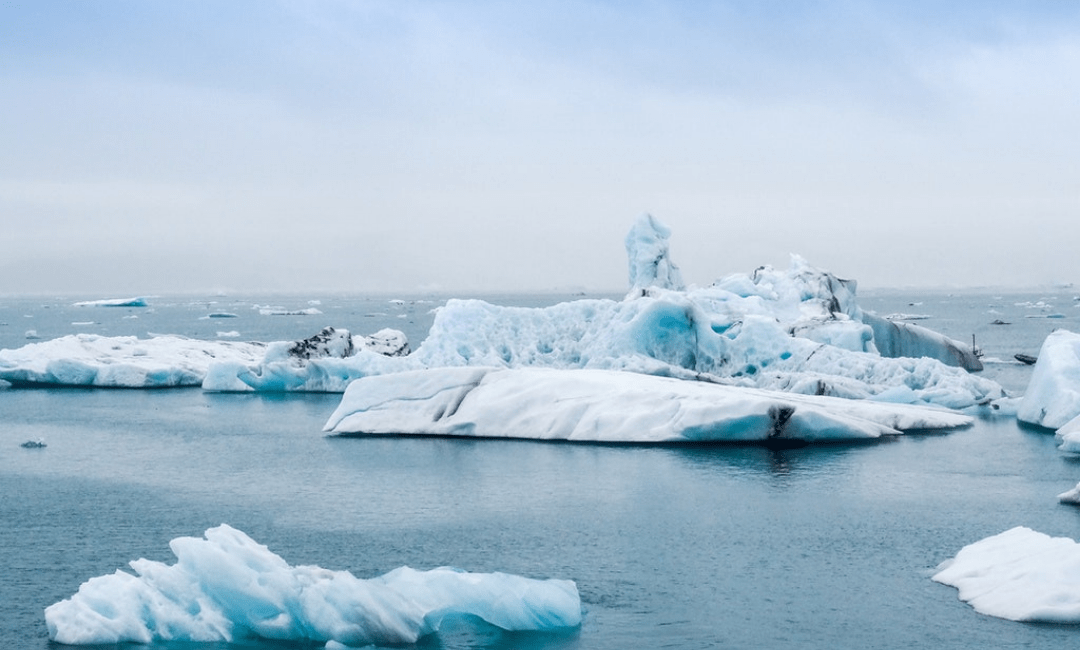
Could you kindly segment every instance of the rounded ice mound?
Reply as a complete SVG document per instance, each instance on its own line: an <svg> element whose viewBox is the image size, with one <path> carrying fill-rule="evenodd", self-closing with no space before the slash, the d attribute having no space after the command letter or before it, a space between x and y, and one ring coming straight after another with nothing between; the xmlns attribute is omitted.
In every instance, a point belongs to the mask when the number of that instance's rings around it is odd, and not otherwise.
<svg viewBox="0 0 1080 650"><path fill-rule="evenodd" d="M402 567L375 579L361 579L346 571L334 571L313 566L292 566L241 531L225 525L207 530L204 538L179 537L169 544L178 561L173 565L142 559L130 562L135 575L121 571L86 581L75 595L44 610L50 640L67 644L149 643L156 641L234 641L249 638L334 642L350 646L411 643L438 630L443 619L457 615L474 616L506 630L550 630L578 626L581 621L581 604L575 583L567 580L536 580L503 573L469 573L445 567L424 572Z"/></svg>
<svg viewBox="0 0 1080 650"><path fill-rule="evenodd" d="M964 547L953 559L944 563L932 580L958 588L960 598L980 613L1016 621L1056 623L1080 623L1080 564L1080 545L1070 538L1054 537L1023 527L1017 527Z"/></svg>
<svg viewBox="0 0 1080 650"><path fill-rule="evenodd" d="M1080 335L1060 328L1051 333L1044 341L1017 416L1021 421L1053 429L1061 428L1080 415Z"/></svg>

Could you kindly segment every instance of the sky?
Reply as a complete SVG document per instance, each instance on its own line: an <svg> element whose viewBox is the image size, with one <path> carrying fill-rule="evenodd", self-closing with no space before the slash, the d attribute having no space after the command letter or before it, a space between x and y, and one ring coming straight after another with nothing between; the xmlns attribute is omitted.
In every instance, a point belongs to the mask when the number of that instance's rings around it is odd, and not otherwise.
<svg viewBox="0 0 1080 650"><path fill-rule="evenodd" d="M791 252L862 287L1030 286L1080 281L1080 2L799 1L495 1L43 0L0 4L0 292L123 295L176 292L313 291L379 292L620 291L627 289L626 233L639 215L649 212L672 229L671 253L687 282L700 285L765 264L785 269Z"/></svg>

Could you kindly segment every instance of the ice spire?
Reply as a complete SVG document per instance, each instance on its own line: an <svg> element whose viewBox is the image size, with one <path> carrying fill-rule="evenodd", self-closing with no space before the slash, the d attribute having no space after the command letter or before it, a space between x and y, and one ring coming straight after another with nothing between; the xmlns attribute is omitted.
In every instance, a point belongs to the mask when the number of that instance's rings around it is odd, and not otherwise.
<svg viewBox="0 0 1080 650"><path fill-rule="evenodd" d="M625 243L629 260L629 279L630 289L628 297L635 297L643 295L649 287L655 287L680 291L685 289L679 268L669 259L668 240L672 230L649 214L643 214L637 220L626 237Z"/></svg>

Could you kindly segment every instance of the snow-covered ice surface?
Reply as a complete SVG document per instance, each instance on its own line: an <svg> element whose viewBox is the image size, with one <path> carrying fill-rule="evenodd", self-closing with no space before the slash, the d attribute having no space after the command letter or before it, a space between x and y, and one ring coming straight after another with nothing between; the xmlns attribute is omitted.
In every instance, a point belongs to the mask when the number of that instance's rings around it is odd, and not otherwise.
<svg viewBox="0 0 1080 650"><path fill-rule="evenodd" d="M412 434L525 438L529 439L643 443L720 441L804 442L876 438L913 429L942 429L970 424L971 417L944 410L860 400L798 395L606 370L504 369L467 367L423 370L362 378L351 384L324 429L335 433Z"/></svg>
<svg viewBox="0 0 1080 650"><path fill-rule="evenodd" d="M206 531L205 538L177 537L169 545L177 560L173 565L142 559L129 562L135 575L121 571L88 580L71 598L49 606L44 612L50 639L67 644L149 643L155 641L240 641L251 638L332 642L352 646L414 643L422 636L436 632L446 617L473 616L506 630L553 630L578 626L581 621L581 604L576 586L571 580L538 580L502 573L468 573L446 567L421 572L404 566L375 579L360 579L345 571L334 571L314 566L293 566L237 529L224 525Z"/></svg>
<svg viewBox="0 0 1080 650"><path fill-rule="evenodd" d="M175 336L157 336L145 339L131 336L108 337L91 334L77 334L32 344L13 350L0 350L0 378L14 384L31 384L139 388L200 386L212 361L251 364L263 358L267 347L260 343L198 340Z"/></svg>
<svg viewBox="0 0 1080 650"><path fill-rule="evenodd" d="M1080 415L1080 335L1060 328L1045 338L1018 413L1018 420L1053 429L1060 429Z"/></svg>
<svg viewBox="0 0 1080 650"><path fill-rule="evenodd" d="M968 603L980 613L1017 621L1053 623L1080 623L1080 545L1070 538L1054 537L1023 527L1017 527L962 548L955 558L942 564L932 579L959 589L959 598Z"/></svg>

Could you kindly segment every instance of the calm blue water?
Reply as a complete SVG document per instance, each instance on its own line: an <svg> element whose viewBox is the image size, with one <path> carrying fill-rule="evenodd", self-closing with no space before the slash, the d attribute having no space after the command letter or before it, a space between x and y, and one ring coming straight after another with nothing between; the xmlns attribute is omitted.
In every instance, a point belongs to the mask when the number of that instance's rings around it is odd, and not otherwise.
<svg viewBox="0 0 1080 650"><path fill-rule="evenodd" d="M1054 496L1080 481L1080 462L1056 452L1053 437L1000 418L945 435L909 436L880 443L816 447L778 452L752 447L659 447L557 444L496 440L325 437L320 428L339 400L337 395L262 396L206 394L197 389L162 390L0 389L0 646L49 648L42 611L91 577L113 572L138 556L172 562L167 541L223 523L238 527L293 564L315 564L369 578L405 564L421 569L448 564L471 570L575 579L582 594L586 622L573 634L507 634L487 627L462 626L422 641L424 648L987 647L1059 648L1080 638L1077 627L1018 624L981 615L957 600L955 590L929 581L935 566L969 543L1018 525L1080 540L1080 510L1058 504ZM886 314L900 311L935 316L921 323L964 340L973 332L989 357L1034 352L1053 327L1078 328L1072 295L956 295L883 292L863 295L862 306ZM261 317L242 309L178 301L146 310L88 311L108 334L146 333L115 329L137 320L146 330L199 335L209 310L240 314L213 329L241 331L244 339L269 340L305 336L330 323L364 333L399 322L423 328L429 303L390 304L383 299L322 298L323 317ZM47 338L79 330L61 302L0 300L0 319L21 330L3 346L22 345L28 320ZM1023 387L1028 370L1014 364L994 364L987 371ZM1053 297L1062 319L1024 318L1040 309L1015 306ZM46 449L21 449L21 441L41 437L49 443ZM392 309L411 309L413 315L400 318ZM278 643L243 647L301 647ZM1014 324L990 327L995 317Z"/></svg>

